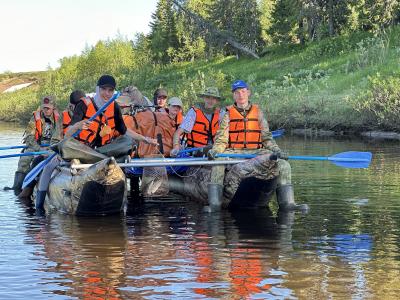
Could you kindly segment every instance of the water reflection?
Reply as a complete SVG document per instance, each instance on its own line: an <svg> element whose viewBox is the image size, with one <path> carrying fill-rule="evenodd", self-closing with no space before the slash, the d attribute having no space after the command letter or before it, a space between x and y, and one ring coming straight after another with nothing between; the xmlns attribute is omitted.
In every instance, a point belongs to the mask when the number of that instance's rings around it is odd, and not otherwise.
<svg viewBox="0 0 400 300"><path fill-rule="evenodd" d="M239 213L203 214L201 208L191 209L189 213L185 213L186 209L179 209L173 214L171 208L164 210L157 208L157 213L151 213L152 217L140 232L149 228L149 232L145 232L147 239L139 244L137 235L134 244L130 244L129 253L133 254L127 259L128 265L135 266L129 273L127 282L128 286L124 289L131 298L138 293L142 296L151 295L158 295L163 297L194 298L201 296L215 298L227 297L241 299L252 297L258 297L279 296L287 298L291 295L291 290L279 285L283 282L281 277L286 272L278 270L279 258L283 252L292 251L291 242L291 227L294 215L280 217L281 224L277 223L277 218L273 216L269 210L247 211ZM148 259L138 255L143 252L147 253ZM152 237L149 242L149 233Z"/></svg>
<svg viewBox="0 0 400 300"><path fill-rule="evenodd" d="M120 217L97 218L93 219L83 218L53 214L40 221L42 225L39 231L27 232L37 244L41 244L44 248L36 254L43 257L37 270L42 273L42 289L52 294L78 297L82 299L119 299L120 295L118 288L123 277L124 267L124 254L126 250L126 226Z"/></svg>
<svg viewBox="0 0 400 300"><path fill-rule="evenodd" d="M373 151L374 157L371 166L365 170L351 170L337 167L326 162L306 162L296 161L292 163L295 194L298 202L310 204L309 214L274 214L267 210L228 212L205 214L199 206L187 203L170 203L156 202L137 209L127 215L103 218L78 218L57 214L37 216L31 206L17 200L12 193L0 191L0 245L0 298L61 299L200 299L204 298L255 299L362 299L366 298L396 299L400 290L399 269L400 229L400 156L397 143L387 142L366 143L360 140L336 139L323 139L313 140L287 137L280 140L280 146L292 155L329 155L346 151ZM2 160L0 179L1 186L10 184L17 160ZM18 144L20 135L7 129L7 137L0 136L0 145Z"/></svg>

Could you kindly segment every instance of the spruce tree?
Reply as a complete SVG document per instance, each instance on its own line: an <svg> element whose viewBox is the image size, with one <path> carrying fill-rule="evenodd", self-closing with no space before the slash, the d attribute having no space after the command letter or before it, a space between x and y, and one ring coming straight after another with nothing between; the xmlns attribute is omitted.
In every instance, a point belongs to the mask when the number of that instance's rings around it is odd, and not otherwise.
<svg viewBox="0 0 400 300"><path fill-rule="evenodd" d="M173 60L174 51L177 51L179 48L179 43L177 35L176 22L176 13L173 8L172 1L170 0L159 0L155 13L152 14L152 22L150 23L151 31L149 36L150 42L150 47L153 54L153 58L156 63L167 63Z"/></svg>

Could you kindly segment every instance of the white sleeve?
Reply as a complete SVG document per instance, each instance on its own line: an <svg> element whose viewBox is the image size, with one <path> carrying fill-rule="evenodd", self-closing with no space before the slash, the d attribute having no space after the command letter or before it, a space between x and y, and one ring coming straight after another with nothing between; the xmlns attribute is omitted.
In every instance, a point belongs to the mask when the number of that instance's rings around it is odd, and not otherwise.
<svg viewBox="0 0 400 300"><path fill-rule="evenodd" d="M195 123L196 117L196 112L191 108L187 113L182 122L180 126L180 127L184 132L189 133L191 132Z"/></svg>

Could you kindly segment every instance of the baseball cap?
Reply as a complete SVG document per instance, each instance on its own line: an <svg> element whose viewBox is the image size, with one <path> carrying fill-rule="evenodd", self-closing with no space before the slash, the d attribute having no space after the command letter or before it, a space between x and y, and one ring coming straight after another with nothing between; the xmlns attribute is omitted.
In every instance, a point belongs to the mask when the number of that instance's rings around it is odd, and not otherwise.
<svg viewBox="0 0 400 300"><path fill-rule="evenodd" d="M156 93L156 97L158 97L162 96L167 97L168 95L167 90L162 88L161 88L157 90Z"/></svg>
<svg viewBox="0 0 400 300"><path fill-rule="evenodd" d="M248 88L248 85L242 80L236 80L236 82L235 80L231 86L231 88L232 92L233 92L238 89L243 88Z"/></svg>
<svg viewBox="0 0 400 300"><path fill-rule="evenodd" d="M183 105L183 104L180 98L176 97L173 97L168 100L168 105L171 106L173 105L180 106L182 109Z"/></svg>
<svg viewBox="0 0 400 300"><path fill-rule="evenodd" d="M41 103L41 107L44 108L46 107L53 108L55 107L55 103L54 96L44 96L42 99Z"/></svg>
<svg viewBox="0 0 400 300"><path fill-rule="evenodd" d="M98 79L97 86L102 87L112 87L114 90L116 87L116 82L113 76L109 75L103 75Z"/></svg>

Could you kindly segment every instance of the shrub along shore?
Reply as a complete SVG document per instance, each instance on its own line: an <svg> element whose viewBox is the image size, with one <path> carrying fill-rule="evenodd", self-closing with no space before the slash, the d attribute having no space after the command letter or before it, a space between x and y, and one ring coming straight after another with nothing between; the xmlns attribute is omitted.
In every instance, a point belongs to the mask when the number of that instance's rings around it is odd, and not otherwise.
<svg viewBox="0 0 400 300"><path fill-rule="evenodd" d="M192 62L171 63L166 65L154 65L147 60L145 54L136 49L132 49L132 43L122 38L100 42L80 55L61 59L59 68L38 73L36 77L36 84L18 91L0 94L0 120L25 124L37 107L40 97L47 94L55 94L58 100L58 105L61 111L65 106L70 92L78 88L90 93L94 91L96 79L103 73L113 74L117 79L119 89L132 84L138 87L148 98L152 98L153 91L159 87L168 88L170 96L177 96L182 99L186 109L199 100L196 94L207 86L217 86L225 98L222 105L231 103L230 83L234 80L241 79L247 81L252 91L252 101L261 105L267 112L271 128L284 128L288 130L296 128L308 128L336 132L393 131L400 131L399 113L400 105L400 27L396 26L385 32L374 35L365 32L325 39L305 45L282 45L265 49L264 54L260 59L228 57L217 57L210 60L199 60ZM13 78L24 74L0 74L0 83Z"/></svg>

